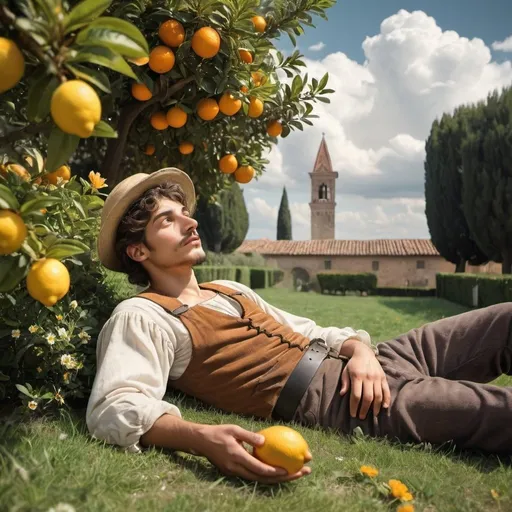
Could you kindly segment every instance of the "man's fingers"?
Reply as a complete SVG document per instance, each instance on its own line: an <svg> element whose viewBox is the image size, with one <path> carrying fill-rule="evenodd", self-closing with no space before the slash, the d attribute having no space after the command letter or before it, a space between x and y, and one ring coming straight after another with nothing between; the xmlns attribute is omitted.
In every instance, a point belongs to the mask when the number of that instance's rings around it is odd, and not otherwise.
<svg viewBox="0 0 512 512"><path fill-rule="evenodd" d="M342 384L340 392L341 397L342 396L346 393L349 388L350 382L350 376L348 371L346 367L342 373L341 380Z"/></svg>
<svg viewBox="0 0 512 512"><path fill-rule="evenodd" d="M374 386L372 381L366 381L363 385L363 399L360 411L359 419L365 419L369 410L371 405L374 398Z"/></svg>
<svg viewBox="0 0 512 512"><path fill-rule="evenodd" d="M385 375L382 383L383 397L383 406L388 409L391 405L391 395L389 386L387 381L387 377Z"/></svg>
<svg viewBox="0 0 512 512"><path fill-rule="evenodd" d="M269 477L262 476L249 470L243 466L239 466L234 473L239 476L248 480L255 481L266 484L274 484L288 482L298 479L311 473L311 468L305 466L300 470L293 474L287 474L279 476Z"/></svg>
<svg viewBox="0 0 512 512"><path fill-rule="evenodd" d="M361 399L362 393L362 381L357 378L352 378L352 389L350 399L350 412L351 416L355 418L357 415L357 410Z"/></svg>
<svg viewBox="0 0 512 512"><path fill-rule="evenodd" d="M245 450L242 451L245 453L241 453L239 459L237 456L237 461L242 465L249 471L262 477L272 477L286 475L287 473L285 469L276 467L266 464L255 457Z"/></svg>
<svg viewBox="0 0 512 512"><path fill-rule="evenodd" d="M383 392L382 385L381 381L376 381L374 384L374 389L373 408L373 412L374 416L377 416L380 412L382 404L383 398Z"/></svg>
<svg viewBox="0 0 512 512"><path fill-rule="evenodd" d="M232 435L240 441L243 441L253 446L259 446L263 445L265 440L263 435L252 432L235 425L233 425Z"/></svg>

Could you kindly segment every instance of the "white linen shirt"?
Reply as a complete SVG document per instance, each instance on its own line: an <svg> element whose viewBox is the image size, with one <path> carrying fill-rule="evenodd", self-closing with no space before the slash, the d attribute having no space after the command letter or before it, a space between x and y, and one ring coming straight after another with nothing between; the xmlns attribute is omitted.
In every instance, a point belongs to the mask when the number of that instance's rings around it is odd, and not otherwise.
<svg viewBox="0 0 512 512"><path fill-rule="evenodd" d="M191 359L192 343L189 333L182 322L156 303L139 297L134 297L123 301L116 307L100 332L97 343L97 371L88 404L86 415L87 426L92 436L134 452L140 452L140 437L149 430L157 419L165 413L181 417L181 413L176 405L163 400L169 380L176 380L183 374ZM311 319L294 315L270 305L251 289L237 282L222 280L213 282L242 292L244 296L252 300L264 311L283 324L310 339L323 338L328 346L338 351L347 339L355 338L371 346L370 334L363 330L355 330L349 327L320 327ZM203 306L235 316L242 316L241 306L233 299L217 293L213 298L199 303Z"/></svg>

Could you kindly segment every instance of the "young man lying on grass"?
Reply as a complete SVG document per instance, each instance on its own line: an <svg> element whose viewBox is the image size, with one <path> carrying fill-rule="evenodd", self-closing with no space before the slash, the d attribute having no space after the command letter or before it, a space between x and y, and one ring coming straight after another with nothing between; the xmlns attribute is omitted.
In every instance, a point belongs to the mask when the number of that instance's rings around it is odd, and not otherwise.
<svg viewBox="0 0 512 512"><path fill-rule="evenodd" d="M454 440L459 447L512 454L512 389L484 384L504 373L511 374L511 303L501 304L433 322L379 345L378 353L371 346L369 333L347 327L319 327L314 321L274 308L246 286L226 280L198 285L192 267L206 259L192 214L195 206L194 187L187 174L171 167L151 174L135 174L114 187L105 203L98 245L100 259L107 268L127 273L133 283L150 286L144 293L120 303L101 331L97 349L98 368L87 410L87 425L93 437L136 451L145 446L165 447L204 456L225 473L268 484L294 480L310 473L307 465L293 475L255 459L243 446L242 441L257 447L264 438L235 425L206 425L186 421L176 406L162 400L168 385L218 408L243 415L327 427L349 435L357 425L368 435L403 441L439 443Z"/></svg>

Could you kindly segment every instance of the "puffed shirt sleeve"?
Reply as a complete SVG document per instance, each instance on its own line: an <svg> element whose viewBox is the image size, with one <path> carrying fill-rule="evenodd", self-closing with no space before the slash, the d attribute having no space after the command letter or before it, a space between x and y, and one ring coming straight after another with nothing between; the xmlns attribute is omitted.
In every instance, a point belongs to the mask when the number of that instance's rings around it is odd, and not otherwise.
<svg viewBox="0 0 512 512"><path fill-rule="evenodd" d="M316 324L316 322L309 318L298 316L278 308L268 303L250 288L242 284L236 282L220 281L215 281L217 282L236 289L255 302L262 309L273 317L282 324L289 326L296 332L298 332L310 339L320 338L324 340L328 346L334 350L339 352L344 342L349 339L357 339L366 345L371 347L371 338L368 332L364 330L355 330L350 327L322 327Z"/></svg>
<svg viewBox="0 0 512 512"><path fill-rule="evenodd" d="M157 419L165 413L181 417L179 409L174 405L163 400L174 355L168 333L145 315L134 311L121 311L113 315L104 326L99 336L97 348L97 370L86 412L86 422L91 435L96 438L123 447L132 452L141 452L140 437L149 430Z"/></svg>

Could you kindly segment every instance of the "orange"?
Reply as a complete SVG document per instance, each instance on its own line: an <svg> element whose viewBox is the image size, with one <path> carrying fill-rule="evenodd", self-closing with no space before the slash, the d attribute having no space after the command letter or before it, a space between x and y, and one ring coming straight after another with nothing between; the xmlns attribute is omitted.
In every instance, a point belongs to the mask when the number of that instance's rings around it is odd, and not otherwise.
<svg viewBox="0 0 512 512"><path fill-rule="evenodd" d="M243 85L240 90L242 93L247 94L249 91L248 87L244 85Z"/></svg>
<svg viewBox="0 0 512 512"><path fill-rule="evenodd" d="M199 56L203 58L212 58L219 52L221 40L219 33L214 29L210 27L202 27L194 33L191 44L193 51Z"/></svg>
<svg viewBox="0 0 512 512"><path fill-rule="evenodd" d="M2 71L0 75L0 94L14 87L21 79L24 73L25 67L25 60L23 54L20 49L14 41L0 36L0 68Z"/></svg>
<svg viewBox="0 0 512 512"><path fill-rule="evenodd" d="M305 463L311 460L312 456L306 441L300 433L289 427L281 425L277 425L262 430L257 433L261 435L266 439L262 446L254 447L253 453L256 458L272 466L284 468L289 474L293 474L302 469Z"/></svg>
<svg viewBox="0 0 512 512"><path fill-rule="evenodd" d="M146 101L152 98L152 93L146 85L142 83L133 83L131 87L131 93L134 98L140 101Z"/></svg>
<svg viewBox="0 0 512 512"><path fill-rule="evenodd" d="M225 92L222 96L219 102L219 108L222 113L229 116L235 115L240 109L242 105L241 100L236 98L229 92Z"/></svg>
<svg viewBox="0 0 512 512"><path fill-rule="evenodd" d="M166 116L167 115L163 112L156 112L152 114L150 118L150 122L153 128L157 130L165 130L169 125Z"/></svg>
<svg viewBox="0 0 512 512"><path fill-rule="evenodd" d="M26 284L27 290L31 297L48 307L52 306L66 295L69 290L70 284L70 275L65 265L58 260L51 258L43 258L32 265L28 273L26 280Z"/></svg>
<svg viewBox="0 0 512 512"><path fill-rule="evenodd" d="M180 107L176 106L168 110L166 117L169 125L174 128L179 128L183 127L186 123L188 118L187 113L183 111Z"/></svg>
<svg viewBox="0 0 512 512"><path fill-rule="evenodd" d="M200 118L207 121L213 120L217 115L219 111L219 106L216 100L212 98L203 98L198 102L197 107L197 113Z"/></svg>
<svg viewBox="0 0 512 512"><path fill-rule="evenodd" d="M30 181L31 177L29 173L26 168L18 164L8 164L4 165L0 165L0 174L7 176L7 172L11 172L17 175L21 178L26 181Z"/></svg>
<svg viewBox="0 0 512 512"><path fill-rule="evenodd" d="M255 169L251 166L240 166L235 170L234 175L235 179L238 183L242 183L245 184L250 182L253 178L255 174Z"/></svg>
<svg viewBox="0 0 512 512"><path fill-rule="evenodd" d="M149 59L149 67L154 71L160 74L169 72L174 66L175 62L175 58L174 54L171 49L166 46L161 45L157 46L151 51Z"/></svg>
<svg viewBox="0 0 512 512"><path fill-rule="evenodd" d="M251 53L247 50L243 49L239 49L239 54L242 61L248 64L251 64L253 61L253 57Z"/></svg>
<svg viewBox="0 0 512 512"><path fill-rule="evenodd" d="M7 255L19 250L27 235L27 229L23 220L18 214L10 210L0 210L0 255Z"/></svg>
<svg viewBox="0 0 512 512"><path fill-rule="evenodd" d="M251 96L248 112L249 117L256 118L260 116L263 112L264 106L263 102L259 99Z"/></svg>
<svg viewBox="0 0 512 512"><path fill-rule="evenodd" d="M67 165L63 165L54 171L43 176L43 180L53 185L57 185L59 178L62 178L63 182L68 182L71 177L71 170Z"/></svg>
<svg viewBox="0 0 512 512"><path fill-rule="evenodd" d="M227 174L231 174L237 170L238 166L238 162L235 156L231 154L227 154L220 159L219 164L219 168L223 173Z"/></svg>
<svg viewBox="0 0 512 512"><path fill-rule="evenodd" d="M141 57L133 59L128 59L129 61L130 62L138 66L142 66L147 64L149 61L149 57Z"/></svg>
<svg viewBox="0 0 512 512"><path fill-rule="evenodd" d="M267 125L267 134L273 137L277 137L281 135L282 131L282 123L276 120L271 122Z"/></svg>
<svg viewBox="0 0 512 512"><path fill-rule="evenodd" d="M169 19L160 25L159 29L158 34L161 40L167 45L171 47L176 47L180 46L183 42L185 38L185 31L183 25L178 21L173 19Z"/></svg>
<svg viewBox="0 0 512 512"><path fill-rule="evenodd" d="M179 150L181 154L186 155L192 153L194 150L194 146L192 143L188 142L181 142L179 146Z"/></svg>
<svg viewBox="0 0 512 512"><path fill-rule="evenodd" d="M265 31L267 23L264 17L258 15L251 18L256 31L262 33Z"/></svg>
<svg viewBox="0 0 512 512"><path fill-rule="evenodd" d="M265 84L267 80L267 77L260 71L254 71L256 72L251 72L251 77L255 86L257 87L261 86Z"/></svg>
<svg viewBox="0 0 512 512"><path fill-rule="evenodd" d="M152 144L147 144L145 148L144 153L149 156L153 155L155 152L155 146Z"/></svg>

